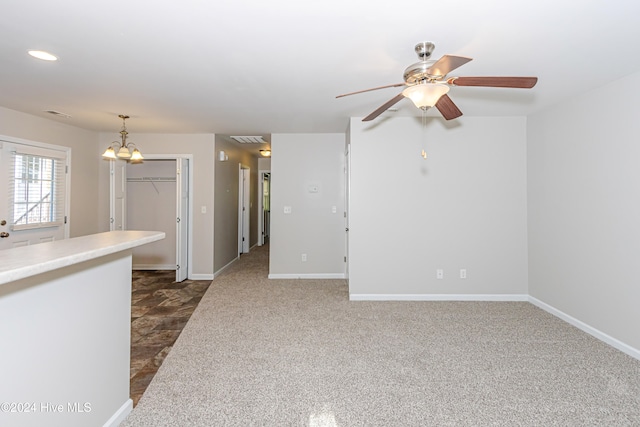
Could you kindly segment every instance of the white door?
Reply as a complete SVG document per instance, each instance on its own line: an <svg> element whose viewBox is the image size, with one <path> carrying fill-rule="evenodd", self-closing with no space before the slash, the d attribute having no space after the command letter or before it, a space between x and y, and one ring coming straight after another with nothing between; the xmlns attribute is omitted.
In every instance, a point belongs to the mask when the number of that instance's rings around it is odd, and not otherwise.
<svg viewBox="0 0 640 427"><path fill-rule="evenodd" d="M350 190L350 145L347 144L345 154L345 165L344 169L345 175L345 209L344 213L345 225L345 255L344 259L345 263L345 278L349 281L349 212Z"/></svg>
<svg viewBox="0 0 640 427"><path fill-rule="evenodd" d="M126 219L127 215L126 204L127 183L126 174L126 168L127 162L124 160L119 159L115 160L109 160L110 164L110 191L111 195L110 200L110 230L126 230Z"/></svg>
<svg viewBox="0 0 640 427"><path fill-rule="evenodd" d="M176 233L176 254L177 258L176 273L176 281L180 282L187 279L188 273L188 223L189 213L188 209L189 203L189 164L188 159L182 158L178 158L176 162L176 179L177 191L176 210L177 214Z"/></svg>
<svg viewBox="0 0 640 427"><path fill-rule="evenodd" d="M250 223L250 169L240 165L239 172L239 200L238 233L238 254L249 252L249 241L250 235L249 231Z"/></svg>
<svg viewBox="0 0 640 427"><path fill-rule="evenodd" d="M68 148L35 143L31 145L25 142L0 139L0 250L63 239L68 237L67 211L68 207Z"/></svg>

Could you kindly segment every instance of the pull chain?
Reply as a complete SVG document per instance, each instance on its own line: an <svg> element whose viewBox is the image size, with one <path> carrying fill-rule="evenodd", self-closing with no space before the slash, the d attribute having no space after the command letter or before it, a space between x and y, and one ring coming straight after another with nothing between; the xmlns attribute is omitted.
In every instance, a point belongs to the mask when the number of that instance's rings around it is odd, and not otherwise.
<svg viewBox="0 0 640 427"><path fill-rule="evenodd" d="M426 148L426 109L422 109L422 131L423 148L422 150L421 155L426 161L427 155L427 154L425 150Z"/></svg>

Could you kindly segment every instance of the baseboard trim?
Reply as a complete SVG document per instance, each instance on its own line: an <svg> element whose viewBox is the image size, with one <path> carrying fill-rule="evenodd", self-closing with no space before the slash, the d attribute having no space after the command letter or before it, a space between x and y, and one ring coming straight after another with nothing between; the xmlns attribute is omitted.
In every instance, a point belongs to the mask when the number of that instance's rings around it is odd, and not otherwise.
<svg viewBox="0 0 640 427"><path fill-rule="evenodd" d="M353 301L528 301L528 295L524 294L350 294L349 299Z"/></svg>
<svg viewBox="0 0 640 427"><path fill-rule="evenodd" d="M133 408L133 403L132 399L128 399L112 416L102 427L118 427L127 417Z"/></svg>
<svg viewBox="0 0 640 427"><path fill-rule="evenodd" d="M174 264L133 264L132 267L133 270L176 270L176 265Z"/></svg>
<svg viewBox="0 0 640 427"><path fill-rule="evenodd" d="M611 346L632 357L640 361L640 350L633 347L573 317L552 306L537 299L529 295L529 302L545 311L559 318Z"/></svg>
<svg viewBox="0 0 640 427"><path fill-rule="evenodd" d="M227 264L214 273L213 278L214 279L224 272L224 271L232 265L238 260L241 258L239 256L235 258Z"/></svg>
<svg viewBox="0 0 640 427"><path fill-rule="evenodd" d="M308 274L269 274L268 277L270 279L345 279L345 273L319 273L317 274L313 273Z"/></svg>
<svg viewBox="0 0 640 427"><path fill-rule="evenodd" d="M188 276L189 280L212 280L214 279L214 275L208 274L192 274Z"/></svg>

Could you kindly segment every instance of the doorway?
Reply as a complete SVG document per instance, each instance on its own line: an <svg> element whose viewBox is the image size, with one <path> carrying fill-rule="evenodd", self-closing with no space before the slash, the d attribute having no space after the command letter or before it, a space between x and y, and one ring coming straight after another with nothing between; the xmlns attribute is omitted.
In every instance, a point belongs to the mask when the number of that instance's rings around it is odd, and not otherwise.
<svg viewBox="0 0 640 427"><path fill-rule="evenodd" d="M166 239L137 248L133 252L133 267L137 270L175 270L177 283L189 278L191 270L191 262L190 255L192 251L191 224L192 214L190 192L192 185L192 175L190 167L191 155L152 155L146 154L144 163L130 164L121 160L111 160L111 230L149 230L166 232Z"/></svg>
<svg viewBox="0 0 640 427"><path fill-rule="evenodd" d="M270 205L271 183L271 175L270 171L260 171L259 189L260 193L258 199L258 234L259 238L258 245L268 244L270 235Z"/></svg>

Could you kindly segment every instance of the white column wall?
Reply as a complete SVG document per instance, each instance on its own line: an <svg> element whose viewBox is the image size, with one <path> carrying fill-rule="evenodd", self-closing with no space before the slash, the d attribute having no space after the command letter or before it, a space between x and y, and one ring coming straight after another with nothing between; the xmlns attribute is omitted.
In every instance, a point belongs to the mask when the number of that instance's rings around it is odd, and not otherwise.
<svg viewBox="0 0 640 427"><path fill-rule="evenodd" d="M638 255L640 251L640 200L638 193L640 178L640 142L640 107L635 96L640 92L640 73L636 73L529 117L528 133L529 275L529 295L611 337L635 348L640 355L640 311L638 307L640 292L637 275Z"/></svg>
<svg viewBox="0 0 640 427"><path fill-rule="evenodd" d="M270 277L291 278L297 277L310 278L343 278L345 270L344 187L344 156L345 134L272 134L271 183ZM291 214L284 214L284 206L291 207ZM308 261L302 261L302 254L306 254Z"/></svg>

